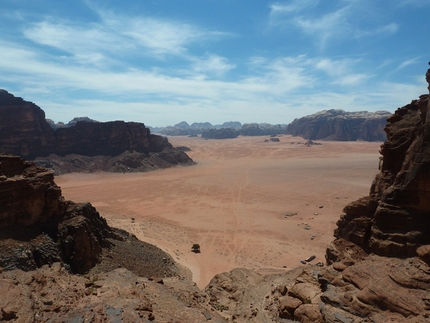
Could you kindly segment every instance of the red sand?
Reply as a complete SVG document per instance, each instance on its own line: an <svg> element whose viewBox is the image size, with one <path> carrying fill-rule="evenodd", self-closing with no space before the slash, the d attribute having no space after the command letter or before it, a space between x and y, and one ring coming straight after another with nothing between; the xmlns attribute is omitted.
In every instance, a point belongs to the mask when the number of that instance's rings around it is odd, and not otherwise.
<svg viewBox="0 0 430 323"><path fill-rule="evenodd" d="M239 267L254 269L264 273L277 272L301 265L299 261L312 255L317 256L313 262L323 261L327 244L332 240L336 222L346 204L368 194L371 183L378 169L380 143L358 142L324 142L319 146L308 147L296 143L306 141L296 137L282 136L279 142L263 142L268 137L245 137L223 140L205 140L201 138L170 137L169 141L175 146L188 146L193 150L187 154L199 164L189 167L179 167L147 173L117 174L103 173L88 174L76 173L59 176L56 180L66 198L78 202L90 201L110 225L122 228L170 253L175 259L193 272L193 279L199 287L204 287L215 274ZM201 245L201 254L191 253L191 247L195 242ZM298 214L285 218L286 212Z"/></svg>

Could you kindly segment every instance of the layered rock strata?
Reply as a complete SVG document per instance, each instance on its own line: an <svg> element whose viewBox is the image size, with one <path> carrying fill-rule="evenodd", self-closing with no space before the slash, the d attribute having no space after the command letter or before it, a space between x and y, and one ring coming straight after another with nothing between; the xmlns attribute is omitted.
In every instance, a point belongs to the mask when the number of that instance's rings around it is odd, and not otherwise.
<svg viewBox="0 0 430 323"><path fill-rule="evenodd" d="M95 170L124 172L129 171L144 171L153 169L169 167L180 164L189 165L194 163L183 151L176 149L168 142L167 138L151 134L149 129L142 123L118 121L108 122L95 122L79 121L72 126L53 130L45 118L45 114L42 109L33 103L25 101L21 98L16 97L4 90L0 90L0 152L16 155L30 159L39 158L39 164L50 168L54 168L57 174L69 171L88 171L91 164L96 165ZM78 161L73 164L69 155L75 155L72 159ZM117 157L115 163L110 160L111 157ZM134 157L130 158L131 153Z"/></svg>
<svg viewBox="0 0 430 323"><path fill-rule="evenodd" d="M315 140L355 141L357 140L370 141L384 141L386 138L384 131L386 120L392 113L385 111L369 112L365 111L355 112L346 112L342 110L333 110L325 110L311 115L296 119L287 126L287 133L296 136L300 136L306 139Z"/></svg>
<svg viewBox="0 0 430 323"><path fill-rule="evenodd" d="M376 177L372 185L369 196L363 198L346 206L344 210L345 214L339 220L335 236L354 242L365 250L379 255L401 257L408 257L417 255L416 250L421 245L430 244L430 186L430 124L425 122L426 116L428 96L423 96L418 100L414 100L409 104L397 110L387 121L386 129L387 139L381 147L381 155L380 172Z"/></svg>

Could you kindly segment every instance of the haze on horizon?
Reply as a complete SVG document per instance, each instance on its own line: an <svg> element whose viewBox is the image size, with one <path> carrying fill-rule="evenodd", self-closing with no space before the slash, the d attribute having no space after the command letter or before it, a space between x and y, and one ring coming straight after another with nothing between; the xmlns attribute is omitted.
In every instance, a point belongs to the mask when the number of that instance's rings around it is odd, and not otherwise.
<svg viewBox="0 0 430 323"><path fill-rule="evenodd" d="M430 0L332 0L292 0L288 1L226 0L139 1L87 0L53 1L45 0L2 0L0 14L0 87L39 105L51 120L67 122L75 117L86 116L101 121L119 120L143 122L151 126L173 125L182 121L218 124L228 121L286 124L296 118L326 109L342 109L348 111L394 110L427 91L424 76L430 58L429 25Z"/></svg>

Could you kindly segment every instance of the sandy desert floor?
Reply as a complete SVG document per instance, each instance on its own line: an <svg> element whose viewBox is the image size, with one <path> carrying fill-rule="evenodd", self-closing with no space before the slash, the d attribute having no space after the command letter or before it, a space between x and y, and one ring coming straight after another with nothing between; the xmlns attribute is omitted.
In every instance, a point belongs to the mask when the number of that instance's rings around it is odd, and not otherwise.
<svg viewBox="0 0 430 323"><path fill-rule="evenodd" d="M61 188L65 197L76 202L91 202L110 225L122 228L170 253L177 261L190 269L198 286L204 288L215 274L239 267L254 269L264 274L287 270L301 265L300 260L315 254L314 262L323 261L326 247L333 238L333 231L344 206L358 198L367 195L372 181L378 170L380 143L358 142L324 142L320 145L308 147L302 144L306 141L299 137L282 136L279 142L263 142L269 137L242 137L224 140L205 140L201 138L169 137L169 141L175 146L187 146L193 150L187 154L198 164L194 166L173 168L146 173L113 174L107 173L82 174L74 173L57 177L56 182ZM195 242L201 245L201 254L191 253L191 247ZM287 213L297 214L286 217Z"/></svg>

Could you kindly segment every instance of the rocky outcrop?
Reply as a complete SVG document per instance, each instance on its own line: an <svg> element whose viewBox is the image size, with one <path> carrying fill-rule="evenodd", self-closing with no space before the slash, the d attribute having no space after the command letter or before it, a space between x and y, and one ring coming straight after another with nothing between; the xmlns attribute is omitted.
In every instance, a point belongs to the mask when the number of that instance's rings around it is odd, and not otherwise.
<svg viewBox="0 0 430 323"><path fill-rule="evenodd" d="M172 148L171 144L163 137L150 134L150 130L143 125L145 124L131 122L117 121L112 122L97 123L87 122L78 122L75 126L67 128L61 128L56 131L56 146L53 153L62 156L73 153L88 156L102 155L115 156L127 151L133 151L145 153L154 152L160 152L165 148Z"/></svg>
<svg viewBox="0 0 430 323"><path fill-rule="evenodd" d="M399 257L417 256L416 250L420 245L430 244L430 189L427 185L430 181L430 124L424 122L427 107L428 97L423 95L420 100L414 100L410 104L398 109L387 121L386 131L388 140L381 146L381 161L380 172L376 177L372 185L369 196L352 203L344 208L344 214L339 221L335 236L354 242L365 250L379 255Z"/></svg>
<svg viewBox="0 0 430 323"><path fill-rule="evenodd" d="M384 141L386 138L384 131L386 120L392 113L385 111L369 112L365 111L355 112L346 112L342 110L333 110L324 110L315 114L296 119L287 126L287 133L296 136L300 136L306 139L315 140L353 141L359 140L368 141Z"/></svg>
<svg viewBox="0 0 430 323"><path fill-rule="evenodd" d="M95 323L112 322L129 322L142 323L157 322L161 323L174 322L203 322L224 323L228 322L212 309L205 294L187 281L174 277L154 280L138 276L121 267L107 273L80 275L71 275L58 264L54 264L50 267L44 266L37 270L28 272L10 271L0 273L0 293L8 297L0 297L0 322L50 322L54 323L69 322L91 322Z"/></svg>
<svg viewBox="0 0 430 323"><path fill-rule="evenodd" d="M35 166L33 163L26 162L19 158L7 155L0 154L0 228L18 225L32 225L36 223L46 221L56 215L64 212L67 207L61 196L61 190L54 182L54 174L46 169Z"/></svg>
<svg viewBox="0 0 430 323"><path fill-rule="evenodd" d="M0 152L2 152L25 157L30 158L38 156L45 156L53 152L55 145L55 132L45 120L45 114L43 110L33 103L25 101L22 98L16 97L4 90L0 90Z"/></svg>
<svg viewBox="0 0 430 323"><path fill-rule="evenodd" d="M46 120L44 112L35 104L16 97L1 89L0 94L0 152L16 155L30 159L44 157L45 160L58 159L54 156L80 155L88 157L101 156L118 156L127 152L139 154L140 163L135 167L125 161L129 157L122 159L125 167L117 167L121 172L130 169L147 170L153 168L162 168L180 164L193 164L192 160L182 151L176 149L168 142L167 138L151 134L149 129L141 123L119 121L109 122L95 122L85 119L77 119L66 127L59 127L54 131ZM115 169L103 162L98 170ZM89 170L83 165L78 171ZM56 170L61 169L60 165L56 164ZM151 154L156 154L157 158L152 158ZM66 165L61 172L70 167ZM147 163L153 167L146 167ZM92 163L97 164L97 160Z"/></svg>
<svg viewBox="0 0 430 323"><path fill-rule="evenodd" d="M90 270L112 270L120 265L140 275L174 276L179 275L180 271L170 256L153 246L139 241L133 236L124 231L110 228L105 221L89 203L79 204L64 200L59 187L54 184L52 172L31 162L26 162L19 157L0 155L0 267L4 270L33 270L46 264L50 265L56 262L63 264L71 273L84 273Z"/></svg>
<svg viewBox="0 0 430 323"><path fill-rule="evenodd" d="M54 121L50 119L46 119L46 120L51 127L52 128L55 130L59 128L65 128L74 126L79 122L89 122L98 123L99 121L86 117L76 117L74 118L66 124L62 122L55 123Z"/></svg>
<svg viewBox="0 0 430 323"><path fill-rule="evenodd" d="M383 257L375 255L370 256L347 243L333 245L332 254L342 255L339 261L349 260L349 264L336 262L329 266L320 267L315 265L308 265L296 268L283 274L263 276L246 269L237 269L215 276L205 290L209 294L210 304L231 321L239 323L252 322L268 322L337 323L342 322L353 323L372 322L376 323L395 322L427 322L430 315L430 266L417 257L404 259Z"/></svg>

